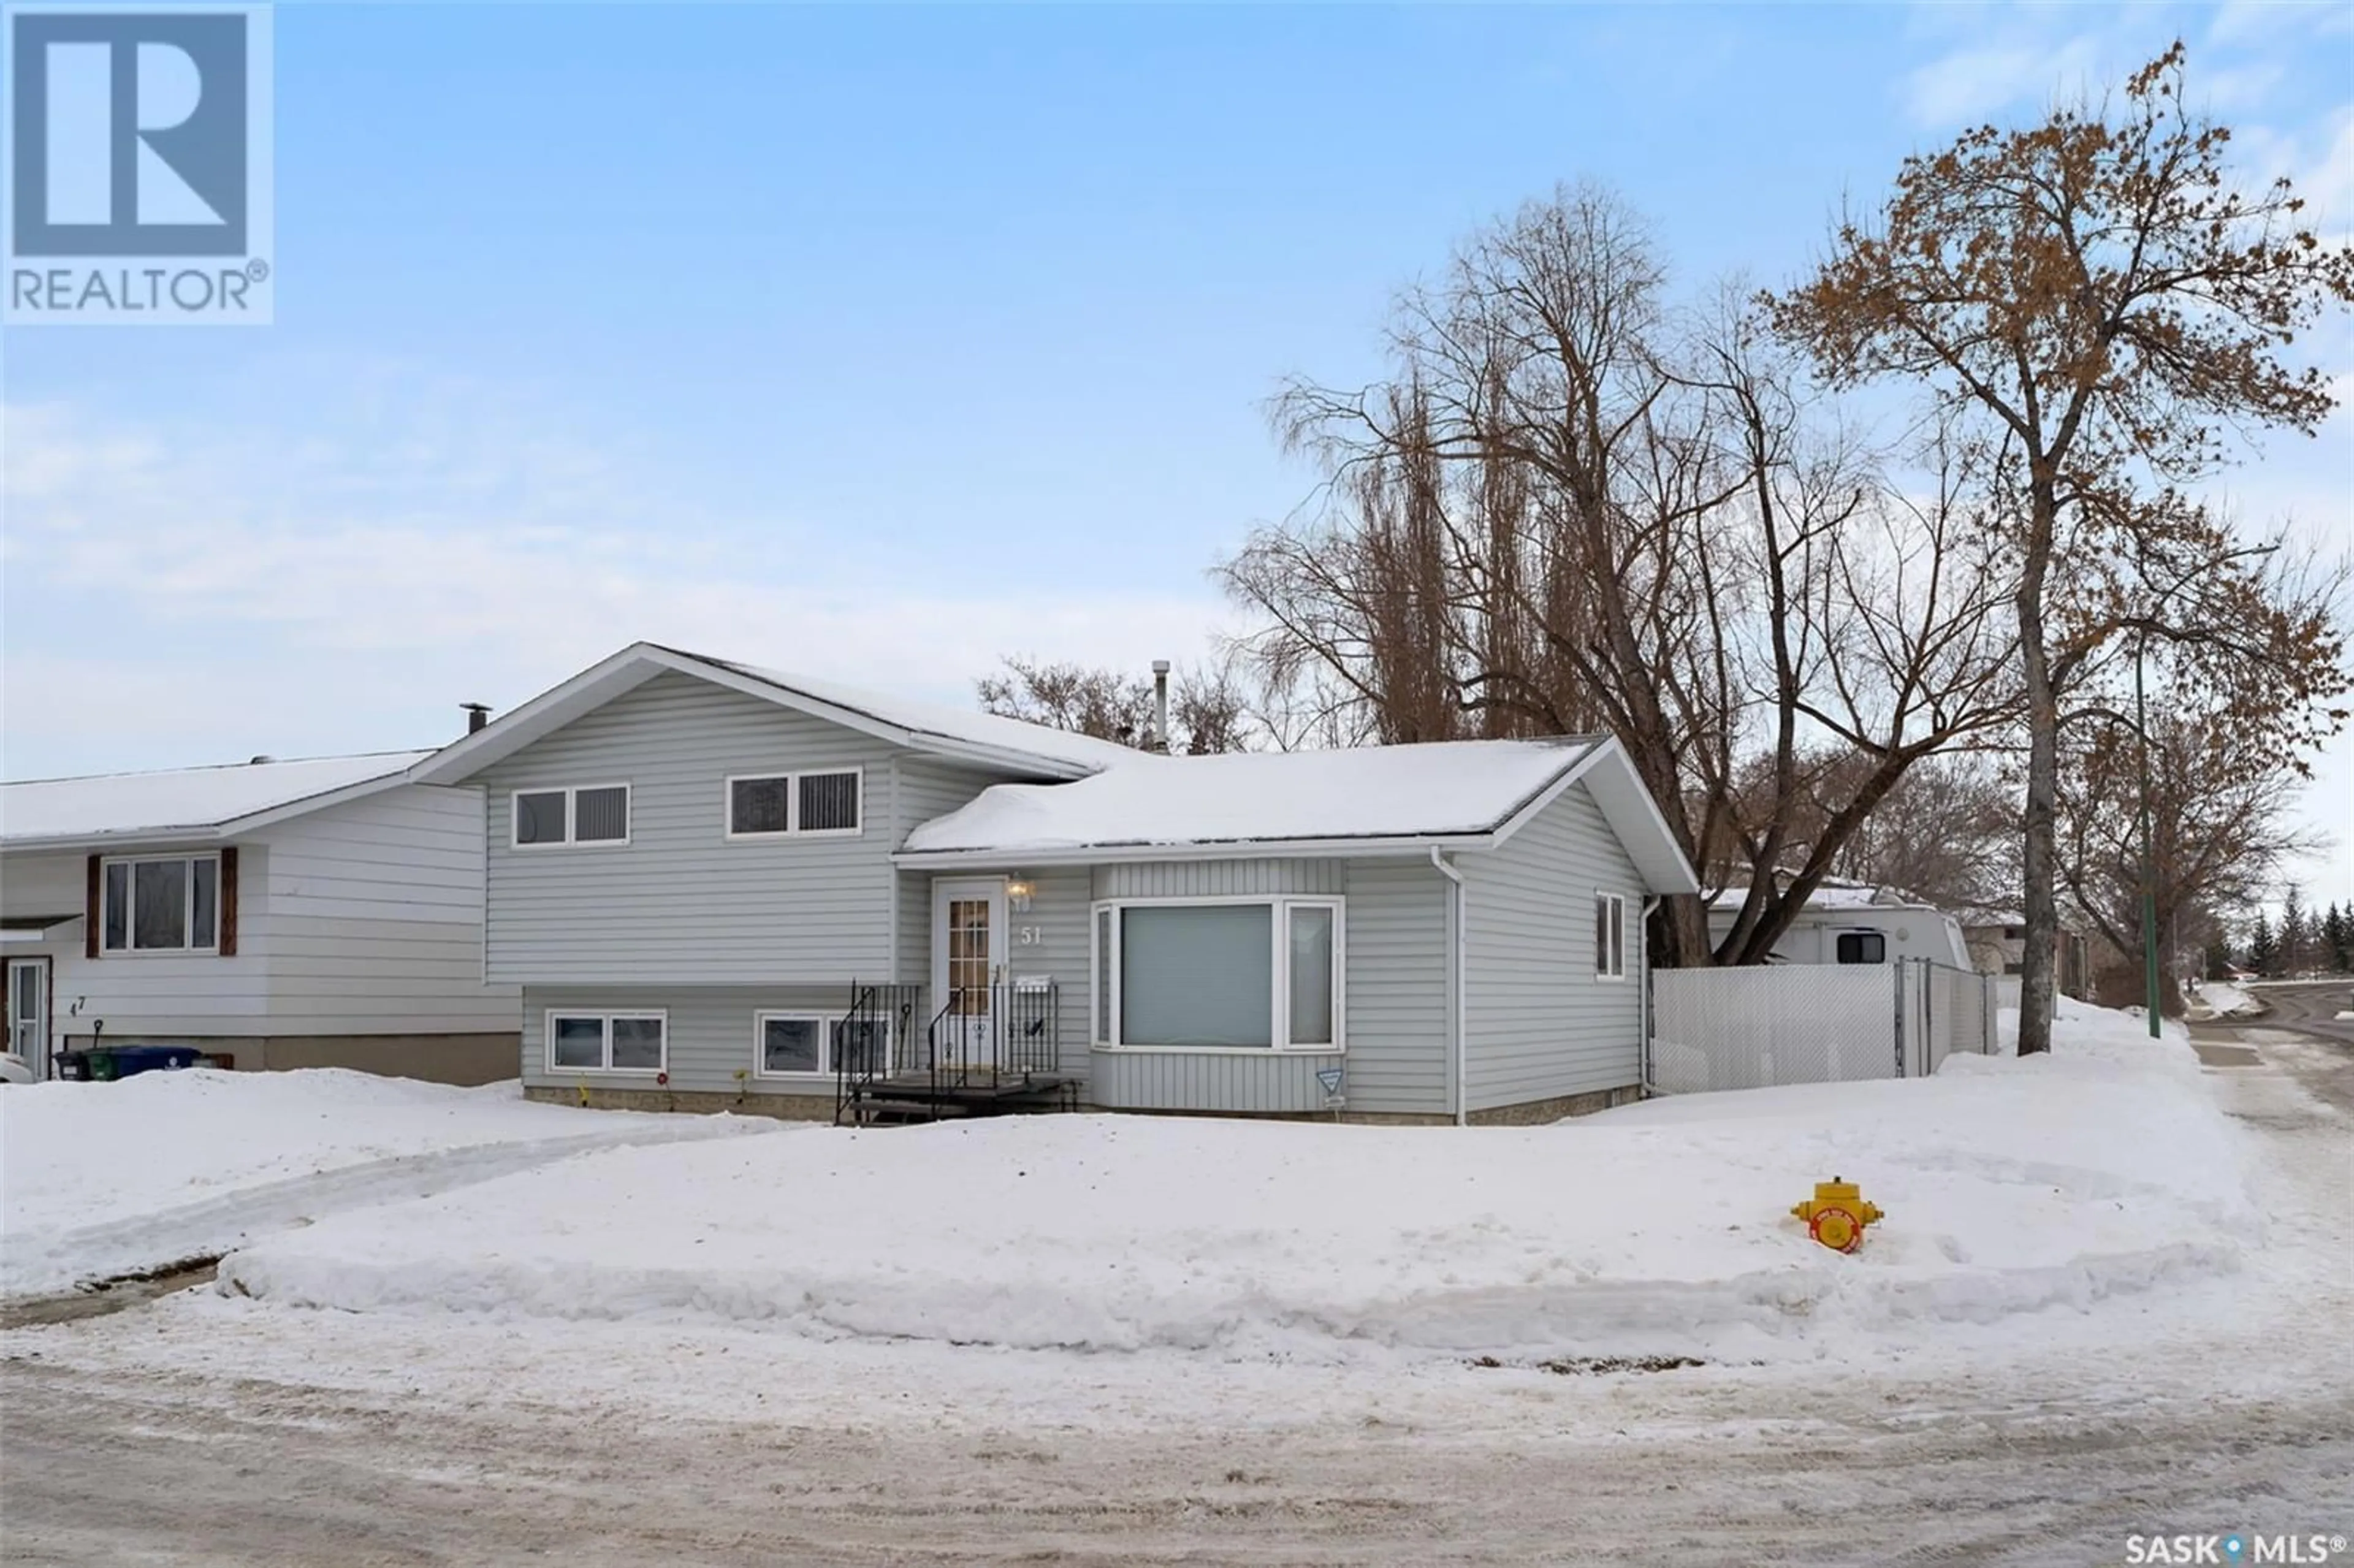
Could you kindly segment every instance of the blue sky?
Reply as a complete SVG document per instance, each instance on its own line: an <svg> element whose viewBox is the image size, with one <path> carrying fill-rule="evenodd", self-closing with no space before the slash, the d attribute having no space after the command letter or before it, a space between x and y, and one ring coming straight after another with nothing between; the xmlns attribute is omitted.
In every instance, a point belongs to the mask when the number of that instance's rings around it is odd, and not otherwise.
<svg viewBox="0 0 2354 1568"><path fill-rule="evenodd" d="M824 8L281 5L276 19L276 326L255 331L12 330L0 344L5 418L6 776L429 743L451 731L461 699L508 705L639 635L960 702L1001 652L1119 662L1197 655L1229 618L1204 570L1311 483L1267 437L1261 405L1286 372L1347 383L1373 374L1386 302L1472 228L1564 179L1606 181L1650 215L1682 285L1785 280L1806 263L1843 196L1872 197L1906 152L2115 78L2181 34L2193 45L2194 90L2237 126L2246 167L2296 174L2341 229L2354 207L2354 36L2337 7ZM2341 416L2322 442L2285 444L2229 482L2241 510L2346 544L2354 431ZM2333 372L2354 375L2354 337L2340 328L2320 348ZM2318 874L2325 896L2354 897L2354 860ZM2325 789L2354 797L2354 771L2329 758Z"/></svg>

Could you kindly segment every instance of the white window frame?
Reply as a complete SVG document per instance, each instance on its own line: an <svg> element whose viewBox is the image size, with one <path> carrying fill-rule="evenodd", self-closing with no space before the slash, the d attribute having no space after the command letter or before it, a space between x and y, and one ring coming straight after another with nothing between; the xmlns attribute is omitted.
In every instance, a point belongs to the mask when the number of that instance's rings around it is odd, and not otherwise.
<svg viewBox="0 0 2354 1568"><path fill-rule="evenodd" d="M1093 901L1089 913L1089 1031L1092 1049L1145 1054L1215 1054L1263 1057L1278 1054L1341 1055L1346 1051L1346 898L1337 895L1257 895L1122 898ZM1270 1046L1128 1044L1121 1042L1120 949L1124 944L1124 910L1132 907L1215 906L1264 906L1271 910L1272 978ZM1291 981L1288 937L1289 910L1303 907L1325 908L1332 911L1332 1041L1294 1045L1289 1039ZM1102 946L1107 911L1113 950L1107 969ZM1098 976L1108 979L1108 999L1097 995Z"/></svg>
<svg viewBox="0 0 2354 1568"><path fill-rule="evenodd" d="M787 839L856 838L863 835L866 820L863 766L844 766L730 774L723 779L721 810L724 839L732 842L770 842ZM847 774L854 779L857 825L849 828L801 829L800 782L804 777L829 777ZM788 827L779 831L737 832L733 821L733 790L737 782L769 782L779 780L788 782Z"/></svg>
<svg viewBox="0 0 2354 1568"><path fill-rule="evenodd" d="M99 931L101 958L154 958L218 956L223 902L228 895L223 888L220 853L215 852L112 856L101 858ZM211 938L207 944L169 947L139 947L135 942L136 866L143 863L184 863L188 866L184 891L184 930L194 935L195 863L208 861L215 866L215 896ZM131 903L125 913L123 947L105 945L108 903L109 868L118 864L134 868L126 874L125 889Z"/></svg>
<svg viewBox="0 0 2354 1568"><path fill-rule="evenodd" d="M1628 978L1627 898L1625 895L1597 888L1595 892L1597 926L1596 980L1602 983L1623 983ZM1616 937L1611 955L1616 961L1615 969L1603 965L1600 949L1604 934L1600 927L1606 905L1609 911L1607 918Z"/></svg>
<svg viewBox="0 0 2354 1568"><path fill-rule="evenodd" d="M517 787L510 790L510 832L508 848L522 853L565 849L599 850L629 847L634 833L634 797L632 786L624 780L578 785L547 785ZM581 792L617 789L624 793L624 833L620 839L578 840L577 795ZM561 794L566 797L564 838L525 843L519 838L520 800L524 795Z"/></svg>
<svg viewBox="0 0 2354 1568"><path fill-rule="evenodd" d="M549 1075L591 1075L649 1078L660 1076L668 1073L669 1032L666 1009L610 1009L552 1006L544 1011L544 1060ZM612 1067L613 1022L617 1020L654 1020L662 1025L662 1062L652 1068ZM558 1019L598 1020L602 1023L601 1065L595 1067L557 1065L555 1055L557 1024Z"/></svg>
<svg viewBox="0 0 2354 1568"><path fill-rule="evenodd" d="M829 1013L806 1008L759 1009L754 1013L752 1030L753 1075L756 1079L808 1084L836 1077L838 1069L834 1059L835 1032L850 1016L844 1013ZM768 1069L765 1055L765 1028L769 1022L778 1020L815 1022L820 1027L820 1065L815 1071L786 1071ZM886 1014L875 1018L883 1030L886 1062L895 1059L896 1020Z"/></svg>

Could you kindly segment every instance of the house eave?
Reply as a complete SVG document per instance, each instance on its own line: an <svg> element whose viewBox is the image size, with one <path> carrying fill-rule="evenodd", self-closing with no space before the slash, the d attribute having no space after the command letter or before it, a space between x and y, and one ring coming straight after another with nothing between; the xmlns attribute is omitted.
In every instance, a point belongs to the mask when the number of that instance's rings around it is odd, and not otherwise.
<svg viewBox="0 0 2354 1568"><path fill-rule="evenodd" d="M624 695L664 672L682 673L775 705L804 713L901 747L1037 779L1066 780L1087 777L1099 768L1013 748L964 740L896 724L662 645L639 642L540 694L488 725L416 764L408 773L410 782L460 784L549 734Z"/></svg>
<svg viewBox="0 0 2354 1568"><path fill-rule="evenodd" d="M989 870L1147 862L1299 858L1338 859L1427 856L1430 850L1481 851L1495 848L1500 840L1494 832L1303 839L1250 839L970 849L896 852L891 859L901 869L941 871L960 868Z"/></svg>

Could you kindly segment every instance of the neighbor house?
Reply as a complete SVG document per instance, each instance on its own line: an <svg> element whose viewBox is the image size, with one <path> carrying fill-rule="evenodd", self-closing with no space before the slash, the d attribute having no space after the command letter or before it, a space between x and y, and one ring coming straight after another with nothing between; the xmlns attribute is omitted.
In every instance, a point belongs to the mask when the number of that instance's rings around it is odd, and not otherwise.
<svg viewBox="0 0 2354 1568"><path fill-rule="evenodd" d="M889 698L661 646L632 646L417 765L412 779L487 791L488 979L524 989L525 1083L535 1096L590 1103L837 1115L847 1085L980 1065L1099 1107L1455 1120L1531 1119L1631 1098L1642 1078L1644 908L1657 895L1697 890L1692 874L1617 746L1593 738L1192 758L1152 755L1006 718Z"/></svg>
<svg viewBox="0 0 2354 1568"><path fill-rule="evenodd" d="M2003 979L2005 995L2015 1000L2026 950L2026 916L2016 909L1981 908L1963 912L1961 920L1964 938L1972 965L1980 972ZM2055 981L2061 993L2081 999L2090 994L2091 968L2087 940L2063 916L2055 935Z"/></svg>
<svg viewBox="0 0 2354 1568"><path fill-rule="evenodd" d="M480 790L411 784L405 770L430 753L401 752L21 782L0 786L0 927L9 1047L43 1071L56 1050L109 1044L192 1044L244 1069L335 1065L462 1084L513 1075L519 1021L518 991L482 982L482 800Z"/></svg>
<svg viewBox="0 0 2354 1568"><path fill-rule="evenodd" d="M1924 959L1967 970L1973 966L1960 924L1950 914L1905 892L1846 879L1824 877L1773 948L1768 961L1802 964L1879 964L1900 959ZM1722 942L1736 923L1746 885L1729 886L1711 902L1709 916L1712 938Z"/></svg>

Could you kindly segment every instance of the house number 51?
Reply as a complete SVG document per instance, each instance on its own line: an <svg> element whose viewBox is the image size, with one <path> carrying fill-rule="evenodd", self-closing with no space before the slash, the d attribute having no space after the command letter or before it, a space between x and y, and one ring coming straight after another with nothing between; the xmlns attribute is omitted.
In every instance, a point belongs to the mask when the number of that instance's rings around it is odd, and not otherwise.
<svg viewBox="0 0 2354 1568"><path fill-rule="evenodd" d="M1041 927L1034 925L1017 927L1017 940L1019 945L1027 946L1037 945L1041 939Z"/></svg>

